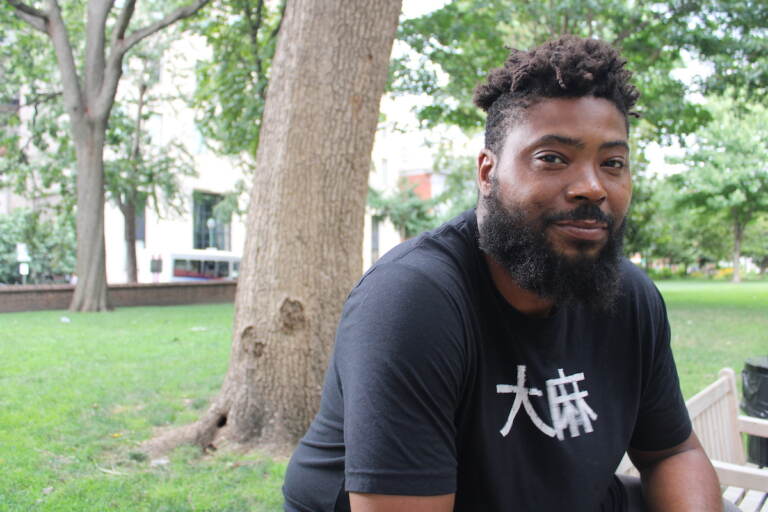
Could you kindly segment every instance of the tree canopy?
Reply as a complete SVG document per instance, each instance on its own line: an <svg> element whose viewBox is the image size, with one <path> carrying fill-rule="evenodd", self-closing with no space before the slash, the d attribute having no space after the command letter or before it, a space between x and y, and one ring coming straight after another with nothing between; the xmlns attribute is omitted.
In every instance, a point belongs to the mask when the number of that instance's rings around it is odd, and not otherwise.
<svg viewBox="0 0 768 512"><path fill-rule="evenodd" d="M600 38L613 43L627 60L641 94L639 109L642 118L632 126L634 199L627 226L626 252L684 263L722 260L728 248L723 242L722 211L687 210L695 217L681 214L679 185L657 177L643 154L651 141L666 145L676 141L684 146L692 134L712 129L713 111L699 101L702 94L711 95L729 91L736 104L748 102L762 104L768 99L768 10L764 2L727 0L706 3L675 0L661 4L640 4L623 0L536 2L517 0L454 0L435 12L400 23L398 37L413 50L392 62L392 93L428 95L429 102L415 111L418 118L427 127L443 124L456 125L471 133L481 130L485 117L471 102L473 90L491 68L502 65L510 47L528 48L564 33ZM450 182L471 183L463 173L442 161L437 168L444 168ZM691 64L704 71L701 76L690 73ZM433 201L436 211L441 209L440 201Z"/></svg>
<svg viewBox="0 0 768 512"><path fill-rule="evenodd" d="M696 132L696 142L687 149L685 157L676 161L686 164L688 170L673 177L673 182L678 188L677 204L693 208L703 216L724 218L731 227L733 239L734 280L739 281L739 262L745 229L760 213L768 212L768 130L766 124L768 109L759 105L748 106L726 98L720 98L709 103L715 120Z"/></svg>
<svg viewBox="0 0 768 512"><path fill-rule="evenodd" d="M197 126L214 150L227 155L239 155L250 168L256 155L270 69L285 6L284 0L280 5L262 0L232 0L221 4L204 19L193 24L193 28L205 38L211 51L210 58L199 61L197 69L197 88L192 102L197 110Z"/></svg>
<svg viewBox="0 0 768 512"><path fill-rule="evenodd" d="M706 110L684 99L687 86L670 72L683 64L682 50L694 44L684 44L689 21L699 13L693 2L672 2L668 4L639 4L622 0L598 0L587 2L568 0L551 3L516 0L455 0L441 9L419 18L403 21L398 36L413 49L417 57L404 57L394 63L394 91L429 94L432 103L416 113L425 124L452 123L468 130L483 127L483 116L471 103L474 87L484 78L488 70L502 65L510 47L527 48L564 33L600 38L614 44L629 61L628 67L635 73L635 81L642 94L639 110L645 121L654 129L647 132L648 140L668 140L691 132L709 119Z"/></svg>

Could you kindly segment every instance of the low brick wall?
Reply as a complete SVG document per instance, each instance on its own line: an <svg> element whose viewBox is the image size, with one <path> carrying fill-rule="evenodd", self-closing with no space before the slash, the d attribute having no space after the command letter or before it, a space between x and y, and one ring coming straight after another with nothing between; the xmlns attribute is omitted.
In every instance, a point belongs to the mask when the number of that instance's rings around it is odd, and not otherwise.
<svg viewBox="0 0 768 512"><path fill-rule="evenodd" d="M109 298L113 307L157 305L172 305L234 302L236 281L202 281L195 282L151 283L109 285ZM43 310L68 309L74 290L74 285L17 285L0 287L0 312L11 312Z"/></svg>

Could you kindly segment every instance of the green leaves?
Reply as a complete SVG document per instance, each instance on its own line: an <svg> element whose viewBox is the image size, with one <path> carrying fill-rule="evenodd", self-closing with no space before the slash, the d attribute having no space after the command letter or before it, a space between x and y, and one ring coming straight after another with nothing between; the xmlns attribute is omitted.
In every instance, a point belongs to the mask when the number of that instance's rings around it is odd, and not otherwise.
<svg viewBox="0 0 768 512"><path fill-rule="evenodd" d="M728 0L702 3L682 0L661 4L646 4L621 0L560 0L556 2L532 2L520 0L455 0L442 8L420 18L403 21L397 36L412 48L414 55L394 61L392 68L392 91L431 95L432 103L416 113L428 127L445 122L471 131L482 127L484 119L471 102L473 90L491 68L502 66L507 54L506 47L527 48L566 33L599 38L614 43L628 61L642 95L638 108L653 130L644 133L645 141L669 141L691 133L710 120L709 112L685 99L691 89L670 73L683 65L681 49L713 65L714 73L701 85L709 90L721 90L730 85L747 88L752 95L762 96L768 85L768 14L764 2Z"/></svg>
<svg viewBox="0 0 768 512"><path fill-rule="evenodd" d="M710 108L713 113L714 121L696 132L696 143L689 148L685 157L675 161L688 165L688 172L675 176L673 181L681 188L682 196L678 203L711 212L727 210L732 218L738 222L747 223L755 212L768 211L768 130L768 110L760 106L745 107L728 98L711 101Z"/></svg>
<svg viewBox="0 0 768 512"><path fill-rule="evenodd" d="M275 6L273 2L250 0L230 0L223 3L204 20L193 27L206 39L212 51L211 58L199 62L196 70L198 86L191 104L198 110L197 120L198 128L206 139L216 143L211 145L214 150L225 155L238 155L245 151L255 159L272 57L274 54L283 7Z"/></svg>
<svg viewBox="0 0 768 512"><path fill-rule="evenodd" d="M760 106L747 107L727 97L710 101L709 107L713 113L714 121L696 132L696 144L689 147L685 157L675 161L688 165L688 172L673 176L670 181L678 190L677 204L680 209L686 208L703 218L724 220L723 224L730 227L733 241L734 267L734 280L739 280L738 263L742 242L746 228L756 219L759 213L768 211L768 129L766 125L768 110Z"/></svg>
<svg viewBox="0 0 768 512"><path fill-rule="evenodd" d="M434 201L421 199L415 192L416 185L411 185L403 178L394 192L388 195L369 187L368 204L372 211L375 219L388 219L404 238L410 238L435 226L436 222L433 211Z"/></svg>
<svg viewBox="0 0 768 512"><path fill-rule="evenodd" d="M0 215L0 283L12 283L21 282L18 263L16 259L16 243L26 243L31 261L29 262L30 272L26 283L45 283L73 272L75 263L75 230L73 216L63 215L51 218L44 217L41 213L23 209L18 209L7 215Z"/></svg>

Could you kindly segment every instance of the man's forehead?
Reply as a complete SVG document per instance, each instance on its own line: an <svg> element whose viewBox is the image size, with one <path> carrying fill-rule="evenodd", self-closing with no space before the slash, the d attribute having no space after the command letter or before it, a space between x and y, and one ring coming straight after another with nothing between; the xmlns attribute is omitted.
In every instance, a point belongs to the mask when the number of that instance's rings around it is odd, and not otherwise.
<svg viewBox="0 0 768 512"><path fill-rule="evenodd" d="M507 130L507 143L517 144L525 141L526 145L538 140L542 143L558 143L578 147L584 146L588 140L593 141L597 138L602 148L621 147L628 149L628 130L627 117L609 100L592 96L573 98L541 98L512 114Z"/></svg>

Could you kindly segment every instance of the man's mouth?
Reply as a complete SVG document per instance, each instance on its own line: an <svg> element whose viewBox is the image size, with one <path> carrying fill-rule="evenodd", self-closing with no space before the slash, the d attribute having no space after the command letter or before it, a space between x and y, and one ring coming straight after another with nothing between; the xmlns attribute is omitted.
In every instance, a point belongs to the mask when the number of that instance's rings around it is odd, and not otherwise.
<svg viewBox="0 0 768 512"><path fill-rule="evenodd" d="M608 224L594 219L582 219L580 220L561 220L553 223L554 227L562 233L571 238L587 241L599 241L607 238Z"/></svg>

